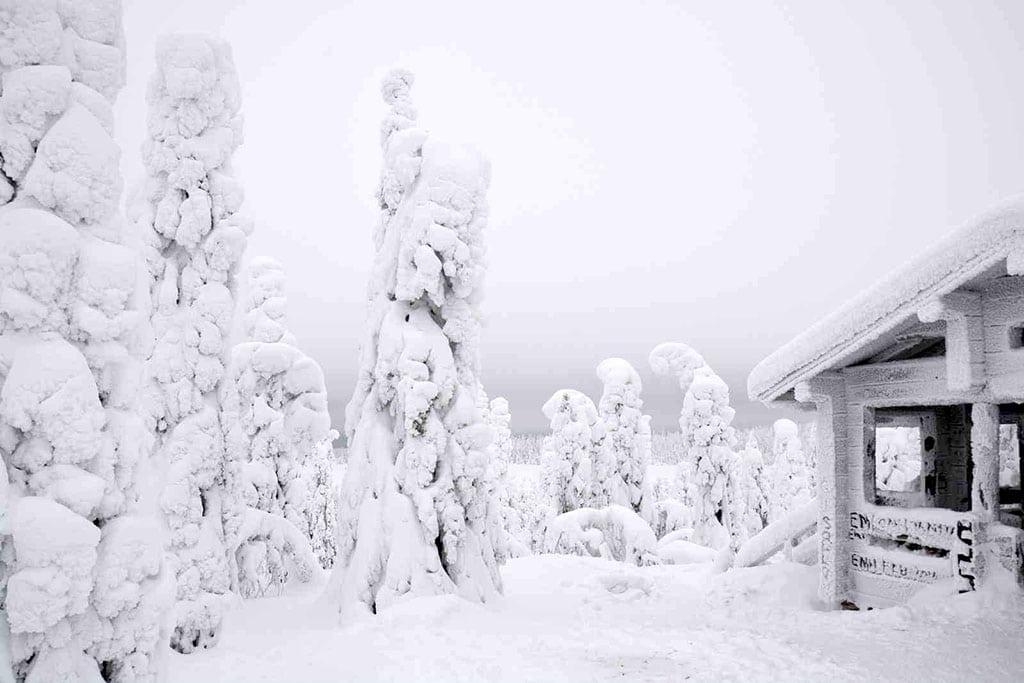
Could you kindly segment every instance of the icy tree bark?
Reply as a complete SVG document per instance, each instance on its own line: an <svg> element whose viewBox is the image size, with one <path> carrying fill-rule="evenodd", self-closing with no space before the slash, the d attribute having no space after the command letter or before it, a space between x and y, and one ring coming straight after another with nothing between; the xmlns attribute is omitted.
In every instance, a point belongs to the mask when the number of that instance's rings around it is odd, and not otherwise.
<svg viewBox="0 0 1024 683"><path fill-rule="evenodd" d="M489 179L488 165L472 150L444 145L417 128L409 94L412 78L407 72L391 72L381 88L390 111L381 130L385 164L379 192L381 215L375 241L377 249L371 282L368 334L362 346L358 384L346 412L349 461L339 507L339 555L332 583L343 614L361 610L376 611L408 595L456 593L473 600L488 600L501 590L489 516L497 507L490 504L493 487L489 477L493 431L484 423L477 401L480 391L478 376L478 302L484 268L482 232L486 218L485 194Z"/></svg>
<svg viewBox="0 0 1024 683"><path fill-rule="evenodd" d="M170 599L157 528L139 515L139 466L148 456L150 444L134 404L140 379L143 294L137 290L141 265L134 250L135 237L119 216L119 150L112 138L112 102L124 80L120 2L9 0L0 11L0 70L3 80L0 98L0 351L0 454L4 463L0 563L12 652L0 659L12 662L17 680L46 681L73 674L79 680L156 680L160 666L164 618Z"/></svg>
<svg viewBox="0 0 1024 683"><path fill-rule="evenodd" d="M155 343L147 363L146 409L149 427L157 438L156 464L162 486L158 504L169 533L168 547L177 580L177 599L172 647L185 653L216 644L230 587L229 561L226 546L241 524L241 505L225 487L225 448L217 397L228 351L225 340L230 331L235 299L235 273L250 227L236 215L242 200L242 191L230 175L230 158L241 140L239 88L228 45L199 36L171 36L160 39L156 49L157 68L149 86L149 136L142 151L148 178L132 205L133 218L145 234Z"/></svg>

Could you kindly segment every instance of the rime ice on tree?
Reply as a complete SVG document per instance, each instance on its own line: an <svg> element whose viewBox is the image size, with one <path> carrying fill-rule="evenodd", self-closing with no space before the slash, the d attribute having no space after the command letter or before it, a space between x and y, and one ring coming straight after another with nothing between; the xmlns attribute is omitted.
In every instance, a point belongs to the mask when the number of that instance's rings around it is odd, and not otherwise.
<svg viewBox="0 0 1024 683"><path fill-rule="evenodd" d="M614 470L613 484L605 487L609 494L610 502L628 507L639 513L643 504L644 480L647 467L649 463L651 442L650 416L642 414L642 384L638 373L627 361L617 358L609 358L598 364L597 375L604 387L598 408L605 432L603 445L613 454Z"/></svg>
<svg viewBox="0 0 1024 683"><path fill-rule="evenodd" d="M0 56L3 85L0 97L0 330L0 437L2 508L4 617L11 629L1 628L2 661L12 661L16 680L50 681L66 675L91 680L156 680L165 639L163 616L171 598L158 530L137 514L145 504L137 469L151 445L133 407L141 371L139 262L131 246L133 237L117 211L121 190L118 149L112 138L112 101L125 80L120 3L11 0L2 5ZM13 673L0 670L0 680Z"/></svg>
<svg viewBox="0 0 1024 683"><path fill-rule="evenodd" d="M147 363L146 411L157 440L157 461L165 477L159 505L169 532L169 549L177 579L177 600L172 645L182 653L215 644L232 582L225 543L242 525L241 505L225 492L225 448L216 391L223 377L235 298L234 277L250 226L237 215L243 193L230 174L230 158L241 141L240 92L228 45L200 36L171 36L160 39L156 52L157 67L149 85L148 139L142 151L148 178L133 204L134 219L145 232L155 346Z"/></svg>
<svg viewBox="0 0 1024 683"><path fill-rule="evenodd" d="M295 338L287 329L284 269L275 260L255 258L249 267L247 307L244 318L247 341L234 346L221 388L222 422L226 433L227 461L225 476L229 492L240 494L245 508L243 525L232 537L228 548L233 566L233 588L246 597L263 596L270 588L280 589L289 577L289 564L303 581L313 577L320 562L312 552L313 533L323 533L322 519L326 511L313 509L314 502L326 507L328 495L313 488L331 485L315 468L315 461L331 434L324 380L320 366L295 346ZM317 546L322 550L327 542L320 538Z"/></svg>
<svg viewBox="0 0 1024 683"><path fill-rule="evenodd" d="M384 162L379 194L381 212L375 240L377 250L369 290L370 308L356 389L345 414L350 456L339 504L339 549L332 583L344 614L359 608L376 611L407 595L456 593L472 600L488 600L501 590L489 515L496 514L489 475L493 435L476 402L481 390L478 378L478 303L484 270L482 232L486 219L485 195L489 180L489 165L474 151L435 140L415 124L416 114L410 99L411 73L393 70L385 79L381 91L390 110L382 127Z"/></svg>
<svg viewBox="0 0 1024 683"><path fill-rule="evenodd" d="M544 473L545 488L557 514L591 506L594 499L593 486L593 472L595 445L601 439L603 432L596 408L590 398L576 390L564 389L556 392L543 406L544 415L550 420L551 434L544 438L541 449L541 461Z"/></svg>
<svg viewBox="0 0 1024 683"><path fill-rule="evenodd" d="M716 547L722 545L721 527L729 532L735 547L737 540L735 533L730 529L729 508L726 504L726 490L734 456L735 435L731 423L736 412L729 406L729 393L727 385L716 375L696 351L682 343L663 343L651 351L648 361L656 374L675 377L684 393L684 400L679 422L688 454L694 464L696 523L694 538L703 544Z"/></svg>

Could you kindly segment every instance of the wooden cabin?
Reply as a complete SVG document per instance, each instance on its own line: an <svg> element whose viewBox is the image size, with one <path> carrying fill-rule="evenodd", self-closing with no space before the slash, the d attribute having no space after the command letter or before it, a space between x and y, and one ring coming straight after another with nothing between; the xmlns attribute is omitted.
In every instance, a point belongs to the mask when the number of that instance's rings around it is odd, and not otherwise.
<svg viewBox="0 0 1024 683"><path fill-rule="evenodd" d="M1020 473L1024 416L1024 199L1003 205L936 243L919 259L891 275L766 358L749 375L748 392L752 400L817 409L817 479L820 596L829 603L875 608L900 603L927 584L953 578L962 592L976 589L997 572L1008 571L1020 581L1024 571Z"/></svg>

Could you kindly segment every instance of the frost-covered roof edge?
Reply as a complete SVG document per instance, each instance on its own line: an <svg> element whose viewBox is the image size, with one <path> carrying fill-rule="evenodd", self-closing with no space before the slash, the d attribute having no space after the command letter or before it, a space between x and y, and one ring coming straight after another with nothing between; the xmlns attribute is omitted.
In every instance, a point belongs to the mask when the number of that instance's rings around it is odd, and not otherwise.
<svg viewBox="0 0 1024 683"><path fill-rule="evenodd" d="M1024 244L1024 196L1018 196L1004 202L941 239L923 254L885 278L809 328L760 362L749 375L747 385L749 399L769 402L777 399L800 383L831 368L837 361L876 340L916 313L927 302L952 291L996 265L1018 246Z"/></svg>

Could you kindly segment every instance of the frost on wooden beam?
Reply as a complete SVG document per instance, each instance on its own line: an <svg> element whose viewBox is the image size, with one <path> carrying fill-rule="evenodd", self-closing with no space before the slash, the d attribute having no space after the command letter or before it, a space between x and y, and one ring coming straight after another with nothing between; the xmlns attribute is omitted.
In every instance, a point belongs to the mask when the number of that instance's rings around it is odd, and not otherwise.
<svg viewBox="0 0 1024 683"><path fill-rule="evenodd" d="M931 323L941 320L946 322L946 359L948 388L952 391L964 391L980 389L985 383L984 336L981 294L974 292L956 291L929 302L918 311L918 317L922 322Z"/></svg>
<svg viewBox="0 0 1024 683"><path fill-rule="evenodd" d="M847 407L844 377L838 373L826 372L795 386L794 394L797 401L815 404L817 411L817 447L816 462L817 500L819 508L818 531L819 553L819 597L828 604L836 606L848 596L851 586L847 548L848 523L846 425Z"/></svg>

